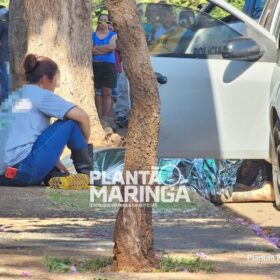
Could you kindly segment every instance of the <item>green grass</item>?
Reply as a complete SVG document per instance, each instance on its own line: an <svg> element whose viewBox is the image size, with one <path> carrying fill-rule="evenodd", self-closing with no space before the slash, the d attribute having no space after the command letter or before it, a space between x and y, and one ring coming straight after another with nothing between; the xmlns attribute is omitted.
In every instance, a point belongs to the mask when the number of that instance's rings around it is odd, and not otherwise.
<svg viewBox="0 0 280 280"><path fill-rule="evenodd" d="M101 272L111 267L113 262L113 258L99 259L101 258L90 259L78 261L73 262L69 257L62 258L49 256L45 256L43 261L46 266L50 272L55 273L67 273L71 272L71 266L74 264L78 272ZM192 258L173 258L168 256L162 258L160 262L160 268L154 271L157 272L178 272L186 270L190 272L197 272L201 271L208 272L215 272L214 265L210 261L204 260L198 257Z"/></svg>
<svg viewBox="0 0 280 280"><path fill-rule="evenodd" d="M164 257L161 259L160 266L158 272L177 272L186 270L190 272L197 272L201 271L210 272L214 272L215 270L214 265L209 261L200 259L199 257L193 258L180 258L182 259L176 258L172 258L168 256L169 257Z"/></svg>
<svg viewBox="0 0 280 280"><path fill-rule="evenodd" d="M189 210L194 209L197 211L199 211L200 210L202 206L198 204L193 193L188 191L190 202L186 202L184 199L180 199L178 202L170 203L161 202L157 203L157 205L154 210L156 211L154 212L167 210L177 212L185 211Z"/></svg>
<svg viewBox="0 0 280 280"><path fill-rule="evenodd" d="M63 273L70 272L71 265L71 261L69 257L63 258L53 257L49 256L45 256L43 261L44 263L47 267L50 272L56 272Z"/></svg>
<svg viewBox="0 0 280 280"><path fill-rule="evenodd" d="M49 199L52 203L55 208L70 210L86 211L90 210L89 204L90 196L89 191L86 190L82 191L60 190L56 190L48 188L46 191Z"/></svg>
<svg viewBox="0 0 280 280"><path fill-rule="evenodd" d="M47 193L48 198L52 203L53 208L58 209L56 210L77 211L86 212L91 211L100 212L98 211L108 212L115 211L119 208L115 207L98 207L100 208L90 206L90 191L88 190L80 190L82 191L74 190L57 190L48 188L46 191ZM96 202L97 203L102 203L101 198L98 198Z"/></svg>
<svg viewBox="0 0 280 280"><path fill-rule="evenodd" d="M50 272L63 273L67 273L71 272L71 266L74 264L77 269L78 272L94 272L99 271L107 267L111 266L113 261L112 258L102 259L97 258L95 259L82 260L80 261L74 262L68 257L62 258L49 256L45 256L43 262L46 266Z"/></svg>
<svg viewBox="0 0 280 280"><path fill-rule="evenodd" d="M111 258L106 259L102 259L96 258L98 259L91 259L79 262L77 265L77 268L79 272L93 272L98 271L101 269L103 269L112 265L113 261L113 259Z"/></svg>
<svg viewBox="0 0 280 280"><path fill-rule="evenodd" d="M76 191L66 190L58 190L47 188L46 192L47 192L48 199L52 202L52 207L57 210L76 211L86 212L90 211L101 212L115 212L119 209L113 205L109 207L90 207L90 194L89 190ZM177 202L171 203L158 202L154 208L154 212L163 212L168 211L181 212L193 209L197 212L204 211L204 207L196 198L198 195L188 191L190 202L186 202L183 198ZM97 198L96 204L102 203L101 198Z"/></svg>
<svg viewBox="0 0 280 280"><path fill-rule="evenodd" d="M154 209L155 212L162 211L164 212L165 210L169 211L180 212L189 210L193 209L197 209L197 205L196 204L191 202L179 201L180 202L168 203L160 202L156 204L156 206Z"/></svg>

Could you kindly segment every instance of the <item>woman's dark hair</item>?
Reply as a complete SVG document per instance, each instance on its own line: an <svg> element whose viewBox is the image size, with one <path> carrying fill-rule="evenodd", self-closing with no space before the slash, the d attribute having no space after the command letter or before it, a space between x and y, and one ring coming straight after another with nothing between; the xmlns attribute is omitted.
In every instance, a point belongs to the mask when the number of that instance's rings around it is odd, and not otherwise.
<svg viewBox="0 0 280 280"><path fill-rule="evenodd" d="M106 16L108 19L109 21L109 15L104 13L102 13L98 15L98 22L100 20L101 16Z"/></svg>
<svg viewBox="0 0 280 280"><path fill-rule="evenodd" d="M23 65L25 72L25 78L28 83L37 83L45 74L52 81L54 77L58 71L58 66L54 61L49 58L41 56L37 56L33 54L29 54L25 57Z"/></svg>

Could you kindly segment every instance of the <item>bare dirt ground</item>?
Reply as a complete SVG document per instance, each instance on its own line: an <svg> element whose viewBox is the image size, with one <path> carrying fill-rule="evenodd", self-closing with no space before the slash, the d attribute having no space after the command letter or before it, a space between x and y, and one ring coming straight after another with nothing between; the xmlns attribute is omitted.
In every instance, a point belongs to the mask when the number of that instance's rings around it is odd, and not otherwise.
<svg viewBox="0 0 280 280"><path fill-rule="evenodd" d="M159 252L172 256L188 257L200 252L205 253L208 260L213 261L216 269L215 273L191 273L187 272L173 273L150 273L138 274L116 273L88 273L62 274L49 272L43 262L44 256L68 256L75 260L97 257L112 256L114 220L116 212L109 209L93 209L89 211L64 206L51 199L46 189L42 187L35 188L0 188L0 279L20 279L24 278L45 280L80 279L86 280L101 279L211 279L219 280L234 279L280 279L280 252L264 239L258 236L246 226L238 224L235 220L236 217L244 216L253 222L279 233L279 221L280 215L270 203L262 204L257 203L240 205L236 204L228 205L221 208L216 207L197 195L193 198L197 207L191 209L174 212L169 210L163 211L154 211L154 228L155 246ZM262 256L262 260L254 260Z"/></svg>

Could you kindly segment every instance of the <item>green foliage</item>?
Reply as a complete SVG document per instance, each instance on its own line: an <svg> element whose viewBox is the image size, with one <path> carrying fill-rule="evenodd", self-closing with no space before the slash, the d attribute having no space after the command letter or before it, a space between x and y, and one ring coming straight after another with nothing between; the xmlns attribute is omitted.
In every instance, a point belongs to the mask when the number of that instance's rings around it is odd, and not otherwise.
<svg viewBox="0 0 280 280"><path fill-rule="evenodd" d="M93 29L95 25L96 27L97 18L100 13L105 10L106 10L105 1L106 0L92 0L93 12L92 11L93 25ZM206 2L206 0L167 0L167 3L173 4L181 6L186 6L191 8L195 8L200 4L202 4ZM226 0L229 2L234 6L241 10L244 4L245 0ZM8 8L9 4L9 0L0 0L0 5L4 5ZM157 2L160 0L141 0L141 2L145 3L152 2ZM213 17L217 18L221 18L225 15L223 14L219 14L219 11L216 16Z"/></svg>
<svg viewBox="0 0 280 280"><path fill-rule="evenodd" d="M167 0L166 3L167 3L180 6L186 6L191 8L195 8L200 4L202 4L206 2L206 0ZM141 0L142 3L156 2L154 3L160 2L156 0Z"/></svg>
<svg viewBox="0 0 280 280"><path fill-rule="evenodd" d="M8 7L9 3L9 0L0 0L0 5L2 5Z"/></svg>
<svg viewBox="0 0 280 280"><path fill-rule="evenodd" d="M167 3L180 6L184 6L192 8L196 8L199 4L203 4L207 2L207 0L166 0ZM226 0L234 6L241 10L244 4L245 0ZM140 1L143 3L156 2L160 2L157 0L139 0L140 3ZM95 1L97 0L92 0Z"/></svg>
<svg viewBox="0 0 280 280"><path fill-rule="evenodd" d="M228 2L232 5L241 10L242 10L243 6L244 6L245 0L229 0Z"/></svg>
<svg viewBox="0 0 280 280"><path fill-rule="evenodd" d="M168 256L169 257L163 257L160 262L160 267L159 272L177 272L186 270L190 272L197 272L202 271L209 272L213 272L215 271L214 267L212 263L208 261L200 259L199 257L193 258L183 258L179 259L175 258L172 258Z"/></svg>
<svg viewBox="0 0 280 280"><path fill-rule="evenodd" d="M43 261L44 263L47 267L50 272L53 272L66 273L70 272L71 265L71 261L69 257L65 258L61 258L48 256L45 256Z"/></svg>
<svg viewBox="0 0 280 280"><path fill-rule="evenodd" d="M203 4L207 2L207 0L166 0L166 2L175 5L187 7L194 9L195 9L199 6L197 5ZM98 15L104 10L106 10L105 1L106 0L92 0L93 6L93 26L96 26L97 18ZM212 17L216 19L222 19L229 15L228 13L218 7L217 6L211 14ZM227 1L240 10L242 10L243 6L244 6L245 0L225 0ZM158 0L140 0L136 2L138 2L145 3L154 2L156 3L160 1Z"/></svg>
<svg viewBox="0 0 280 280"><path fill-rule="evenodd" d="M195 8L196 7L200 4L202 4L206 2L206 0L167 0L168 3L178 5L191 7ZM99 10L103 10L103 7L105 7L105 1L103 0L92 0L93 7L94 13L98 13ZM228 0L232 5L239 8L241 10L244 4L244 0ZM6 6L7 8L9 4L9 0L0 0L0 4ZM142 0L141 2L145 3L152 2L159 2L155 0Z"/></svg>
<svg viewBox="0 0 280 280"><path fill-rule="evenodd" d="M95 13L99 13L98 12L103 10L106 9L105 5L105 1L103 0L92 0L92 4L93 10Z"/></svg>

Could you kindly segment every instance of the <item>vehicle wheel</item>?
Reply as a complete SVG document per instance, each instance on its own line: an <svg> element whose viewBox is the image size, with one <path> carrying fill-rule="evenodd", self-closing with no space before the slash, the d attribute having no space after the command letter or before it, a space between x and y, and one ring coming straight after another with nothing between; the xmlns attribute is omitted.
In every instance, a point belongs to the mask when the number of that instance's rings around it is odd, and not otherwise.
<svg viewBox="0 0 280 280"><path fill-rule="evenodd" d="M277 120L273 129L272 151L272 170L274 191L276 208L280 211L280 120Z"/></svg>

